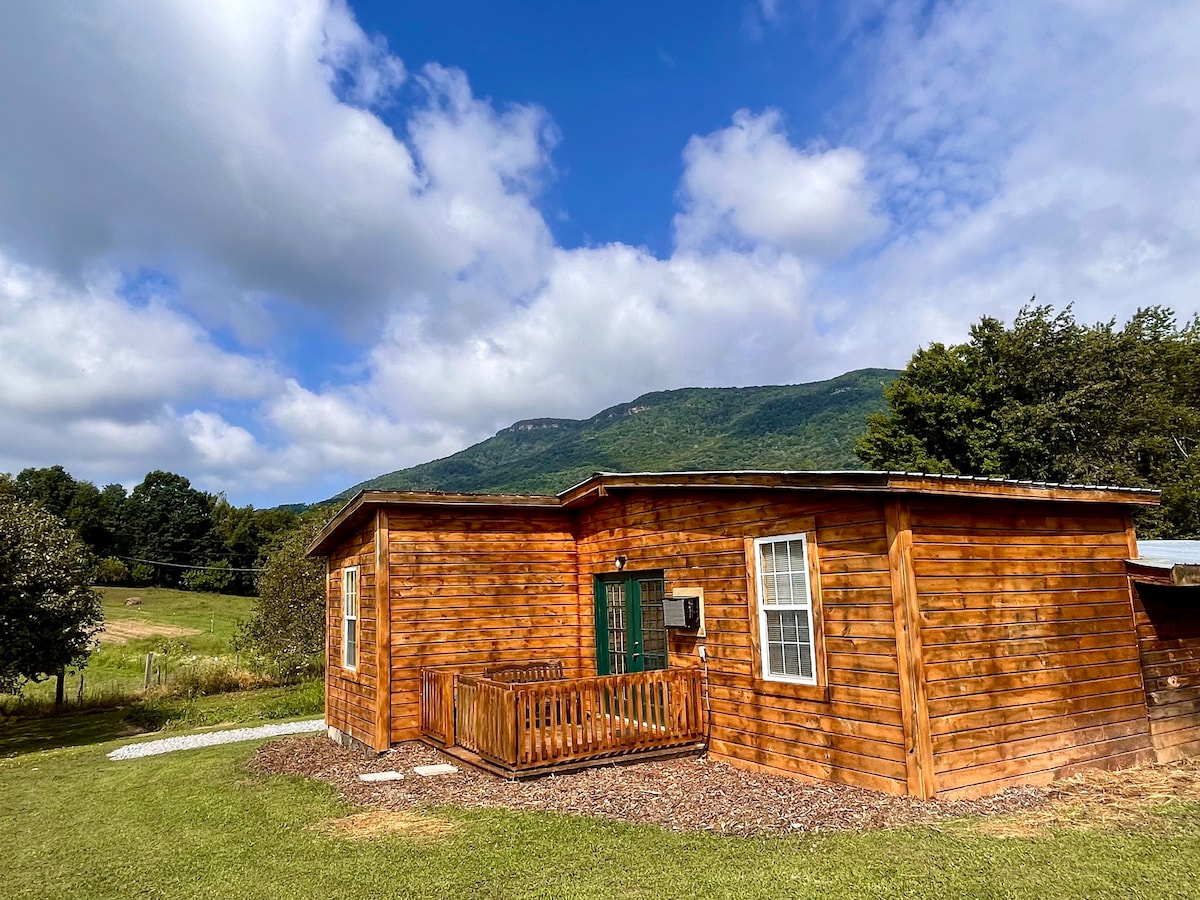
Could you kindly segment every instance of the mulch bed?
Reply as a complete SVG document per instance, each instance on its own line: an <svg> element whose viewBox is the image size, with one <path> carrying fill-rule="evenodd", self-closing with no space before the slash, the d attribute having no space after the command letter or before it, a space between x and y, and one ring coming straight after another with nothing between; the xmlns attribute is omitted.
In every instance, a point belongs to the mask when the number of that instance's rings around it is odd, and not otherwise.
<svg viewBox="0 0 1200 900"><path fill-rule="evenodd" d="M658 826L674 831L726 833L748 835L867 830L937 822L959 817L1008 815L1040 808L1071 795L1068 782L1048 788L1018 787L980 800L928 801L885 795L845 785L809 782L743 770L703 756L617 766L613 765L515 783L469 768L420 743L406 743L373 760L335 744L322 736L304 736L269 742L247 763L250 772L311 777L332 784L346 800L364 807L407 812L440 805L550 811ZM456 774L426 778L413 774L413 767L448 762L460 769ZM394 770L405 774L402 781L361 782L360 773ZM1191 776L1200 786L1199 768Z"/></svg>

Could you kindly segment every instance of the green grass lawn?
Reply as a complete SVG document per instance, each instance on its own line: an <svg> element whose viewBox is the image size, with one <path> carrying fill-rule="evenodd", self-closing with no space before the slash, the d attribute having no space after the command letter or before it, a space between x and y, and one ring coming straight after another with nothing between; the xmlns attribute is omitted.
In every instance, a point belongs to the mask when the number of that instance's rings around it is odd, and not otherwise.
<svg viewBox="0 0 1200 900"><path fill-rule="evenodd" d="M305 780L248 775L242 768L254 745L232 745L116 763L104 758L117 742L37 753L0 761L0 820L6 825L5 897L347 898L382 897L429 898L772 898L1179 898L1200 896L1200 804L1170 804L1156 827L1138 832L1115 829L1063 830L1032 838L988 837L967 820L939 827L856 834L759 839L673 834L657 829L547 813L438 809L426 813L449 827L441 837L394 834L363 841L337 836L319 826L354 812L325 785Z"/></svg>
<svg viewBox="0 0 1200 900"><path fill-rule="evenodd" d="M99 649L93 653L83 673L85 698L96 698L135 691L143 686L147 653L153 652L168 671L185 664L194 656L234 658L231 643L239 622L249 616L254 598L247 597L149 587L136 588L97 587L101 597L105 623L110 633L101 635ZM54 682L50 680L36 685L27 685L22 694L31 699L53 698ZM118 636L122 630L147 631L162 627L188 630L187 634L150 634L123 639ZM69 675L66 686L67 699L76 699L79 677ZM124 601L131 597L141 598L140 605L127 606Z"/></svg>
<svg viewBox="0 0 1200 900"><path fill-rule="evenodd" d="M0 717L0 758L54 749L94 744L153 731L173 733L184 730L225 725L252 725L289 719L321 716L323 712L323 681L315 680L296 685L248 690L193 698L152 697L117 708L104 708L81 711L70 709L58 715Z"/></svg>

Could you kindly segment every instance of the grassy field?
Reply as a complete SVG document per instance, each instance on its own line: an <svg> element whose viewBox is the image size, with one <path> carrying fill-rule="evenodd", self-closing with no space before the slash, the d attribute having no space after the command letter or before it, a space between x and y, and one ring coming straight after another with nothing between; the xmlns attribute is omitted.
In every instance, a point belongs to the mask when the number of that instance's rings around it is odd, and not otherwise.
<svg viewBox="0 0 1200 900"><path fill-rule="evenodd" d="M106 631L100 636L100 648L93 653L83 673L86 698L102 698L108 695L128 693L143 687L146 657L151 651L170 670L186 663L193 657L233 657L232 641L239 622L249 616L254 598L158 588L100 587ZM35 685L27 685L22 695L33 699L53 697L54 685L52 680ZM68 676L65 695L72 700L78 695L78 677ZM125 605L129 597L140 598L140 605Z"/></svg>
<svg viewBox="0 0 1200 900"><path fill-rule="evenodd" d="M296 685L248 690L195 698L153 697L134 701L120 707L67 712L61 715L0 717L0 758L60 748L88 745L155 731L173 733L190 729L228 725L253 725L293 718L320 716L323 712L323 681L317 680Z"/></svg>
<svg viewBox="0 0 1200 900"><path fill-rule="evenodd" d="M230 745L123 762L107 761L108 744L31 754L0 761L0 817L17 840L7 842L4 892L7 897L92 898L136 896L274 898L322 897L491 898L851 898L1180 898L1200 895L1200 804L1166 805L1154 827L1134 831L1106 828L1060 830L1034 838L999 838L985 833L968 820L939 827L856 834L763 839L674 834L657 829L560 815L489 810L435 809L408 816L408 830L366 840L344 836L329 826L355 813L324 785L304 780L249 775L242 768L254 745Z"/></svg>

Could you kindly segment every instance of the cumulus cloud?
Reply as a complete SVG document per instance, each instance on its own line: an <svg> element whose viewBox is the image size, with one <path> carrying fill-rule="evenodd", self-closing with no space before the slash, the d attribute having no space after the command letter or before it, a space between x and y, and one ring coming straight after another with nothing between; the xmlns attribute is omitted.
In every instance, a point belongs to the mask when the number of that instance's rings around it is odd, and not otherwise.
<svg viewBox="0 0 1200 900"><path fill-rule="evenodd" d="M873 210L875 195L866 180L866 157L850 147L799 149L788 142L779 112L769 111L757 116L744 109L734 114L732 126L709 135L692 137L683 153L685 168L681 188L683 209L675 218L676 239L681 248L700 249L726 244L765 243L805 258L833 260L880 234L885 224Z"/></svg>
<svg viewBox="0 0 1200 900"><path fill-rule="evenodd" d="M852 138L871 157L871 177L880 185L898 230L884 252L857 272L859 287L883 308L912 308L892 360L901 361L915 343L935 339L962 340L967 322L985 313L1009 317L1032 295L1061 306L1071 301L1086 320L1128 316L1137 306L1163 302L1186 316L1196 311L1200 234L1200 104L1193 89L1200 67L1192 47L1200 37L1200 10L1193 4L1120 4L1063 2L1037 5L987 3L937 6L929 14L912 8L895 10L870 50L880 61L869 104ZM892 326L871 315L864 324L880 336Z"/></svg>
<svg viewBox="0 0 1200 900"><path fill-rule="evenodd" d="M79 274L95 261L166 268L178 276L186 296L212 316L214 295L234 295L256 312L261 295L299 301L342 317L382 315L383 310L439 291L447 280L486 268L516 287L529 282L546 234L529 197L553 139L542 112L528 106L500 114L472 98L463 75L432 66L416 77L409 103L414 110L412 147L369 108L393 101L406 71L380 39L366 36L342 2L303 0L139 3L129 0L91 7L52 0L15 9L6 18L0 65L0 118L11 124L0 144L0 241L58 272ZM223 313L236 321L237 303L226 303Z"/></svg>
<svg viewBox="0 0 1200 900"><path fill-rule="evenodd" d="M0 470L14 470L39 459L71 465L102 480L127 479L172 462L234 470L245 460L248 433L221 422L213 413L178 413L196 404L253 402L273 394L280 380L270 364L262 360L221 350L195 321L153 298L136 309L119 296L113 279L98 279L80 288L44 272L0 256L0 358L3 362L4 389L0 394ZM241 448L219 461L216 444Z"/></svg>
<svg viewBox="0 0 1200 900"><path fill-rule="evenodd" d="M523 416L582 415L655 388L809 380L863 365L903 362L919 341L961 339L979 313L1008 315L1033 293L1097 319L1156 301L1195 311L1200 237L1200 102L1195 91L1200 12L1193 4L856 4L841 29L864 93L847 99L827 140L800 146L789 140L781 112L738 110L727 127L692 137L681 149L673 250L664 257L628 244L557 247L537 204L559 134L538 106L496 103L474 95L465 72L432 64L409 69L338 0L82 5L51 1L13 7L0 37L0 118L11 126L0 143L0 417L0 471L59 461L84 478L138 480L148 468L171 468L236 498L315 499L362 477L447 454ZM357 322L355 357L313 373L282 347L298 303L320 330ZM145 267L165 272L178 289L131 300L120 289L125 274ZM779 4L753 2L755 21L783 22Z"/></svg>
<svg viewBox="0 0 1200 900"><path fill-rule="evenodd" d="M398 417L441 418L465 424L477 433L528 415L584 415L639 392L688 385L776 379L823 354L813 326L814 312L805 301L808 282L803 268L796 259L775 253L749 254L726 252L706 257L680 253L664 260L628 245L556 251L542 290L503 322L446 345L427 340L419 321L399 315L372 354L371 386L381 405Z"/></svg>

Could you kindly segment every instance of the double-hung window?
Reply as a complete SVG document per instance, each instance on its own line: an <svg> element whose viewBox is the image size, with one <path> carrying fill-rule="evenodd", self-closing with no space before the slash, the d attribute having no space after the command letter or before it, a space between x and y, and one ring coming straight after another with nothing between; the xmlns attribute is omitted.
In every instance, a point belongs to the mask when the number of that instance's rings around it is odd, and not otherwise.
<svg viewBox="0 0 1200 900"><path fill-rule="evenodd" d="M342 581L343 627L343 664L346 669L355 669L357 665L359 596L358 587L358 567L349 567L343 570Z"/></svg>
<svg viewBox="0 0 1200 900"><path fill-rule="evenodd" d="M755 539L760 643L762 659L762 674L765 679L816 685L815 646L813 628L812 596L809 583L808 550L805 534Z"/></svg>

